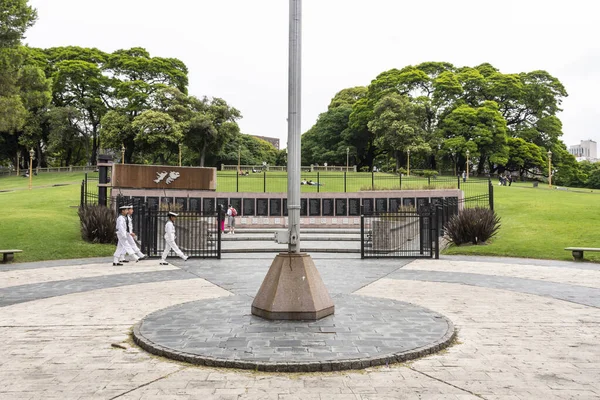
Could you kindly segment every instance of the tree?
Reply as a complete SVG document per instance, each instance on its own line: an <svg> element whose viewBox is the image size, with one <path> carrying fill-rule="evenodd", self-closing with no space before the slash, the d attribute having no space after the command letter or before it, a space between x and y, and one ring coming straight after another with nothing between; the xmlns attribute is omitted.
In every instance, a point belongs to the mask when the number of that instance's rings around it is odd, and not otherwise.
<svg viewBox="0 0 600 400"><path fill-rule="evenodd" d="M17 46L23 38L26 30L34 24L37 18L37 11L28 5L28 0L0 0L0 48L11 47Z"/></svg>
<svg viewBox="0 0 600 400"><path fill-rule="evenodd" d="M178 153L178 145L181 141L183 136L179 126L171 116L161 111L147 110L135 118L131 126L135 136L134 140L143 154L152 157L152 163L163 165L167 164L172 156Z"/></svg>
<svg viewBox="0 0 600 400"><path fill-rule="evenodd" d="M375 145L381 150L393 156L396 162L396 170L400 169L400 164L408 150L417 153L427 153L431 151L429 144L425 142L424 119L425 109L422 105L416 104L411 102L408 96L395 93L391 93L380 99L375 106L373 113L374 117L368 124L369 130L375 134Z"/></svg>

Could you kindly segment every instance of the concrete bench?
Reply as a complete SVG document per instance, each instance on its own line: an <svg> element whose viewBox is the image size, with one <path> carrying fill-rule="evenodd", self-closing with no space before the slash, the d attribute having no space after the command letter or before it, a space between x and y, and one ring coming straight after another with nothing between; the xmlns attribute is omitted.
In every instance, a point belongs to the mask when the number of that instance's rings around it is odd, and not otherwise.
<svg viewBox="0 0 600 400"><path fill-rule="evenodd" d="M21 250L14 249L10 250L0 250L0 254L4 255L3 256L2 263L6 263L12 261L14 258L14 254L16 253L20 253L23 251Z"/></svg>
<svg viewBox="0 0 600 400"><path fill-rule="evenodd" d="M600 248L594 248L574 247L568 247L564 249L571 252L572 250L572 254L575 261L582 261L584 252L585 251L600 252Z"/></svg>

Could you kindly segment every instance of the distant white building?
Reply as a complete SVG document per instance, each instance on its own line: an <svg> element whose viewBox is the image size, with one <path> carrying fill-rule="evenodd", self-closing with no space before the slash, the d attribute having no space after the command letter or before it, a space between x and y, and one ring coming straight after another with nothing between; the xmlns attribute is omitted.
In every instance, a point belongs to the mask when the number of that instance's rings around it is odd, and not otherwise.
<svg viewBox="0 0 600 400"><path fill-rule="evenodd" d="M597 143L592 140L581 141L580 145L569 146L569 153L575 156L578 161L582 161L586 160L588 161L595 162L598 160L597 155Z"/></svg>

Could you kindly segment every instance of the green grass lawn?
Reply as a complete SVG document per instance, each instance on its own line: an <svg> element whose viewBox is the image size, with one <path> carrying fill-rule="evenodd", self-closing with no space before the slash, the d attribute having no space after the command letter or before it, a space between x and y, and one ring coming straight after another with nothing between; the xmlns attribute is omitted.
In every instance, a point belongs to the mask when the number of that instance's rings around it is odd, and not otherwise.
<svg viewBox="0 0 600 400"><path fill-rule="evenodd" d="M563 248L571 246L600 247L600 192L582 189L558 190L542 185L533 189L531 183L516 183L509 187L495 186L495 210L501 218L502 227L497 237L489 245L452 247L444 253L451 254L481 255L570 260L572 255ZM0 249L14 248L21 249L25 252L14 256L18 262L103 256L110 256L114 251L114 245L94 245L83 242L80 237L77 210L83 173L45 173L33 177L33 190L28 190L28 179L20 177L0 177L0 208L2 215L0 222ZM355 191L371 186L371 174L348 174L347 191ZM239 178L241 190L256 192L263 188L264 178L261 173ZM324 184L318 190L330 192L336 189L343 193L343 174L320 175ZM285 174L269 173L267 179L268 191L287 191ZM219 191L236 191L228 186L235 182L235 173L219 173ZM403 188L421 188L427 185L427 179L412 178L403 180ZM397 177L378 178L376 173L376 188L385 188L388 183L392 189ZM585 253L585 258L600 263L600 253ZM438 178L440 186L446 186L445 179L452 184L456 178ZM315 186L302 186L303 192L316 191ZM316 174L302 174L316 182ZM65 186L52 186L58 184L68 184Z"/></svg>
<svg viewBox="0 0 600 400"><path fill-rule="evenodd" d="M495 210L501 219L501 228L496 238L488 245L451 247L444 254L484 255L564 260L572 260L571 253L564 250L565 247L578 246L600 248L600 192L583 189L571 189L567 191L551 189L544 185L534 189L530 183L521 183L510 186L494 186ZM600 253L586 252L583 256L588 260L600 262Z"/></svg>

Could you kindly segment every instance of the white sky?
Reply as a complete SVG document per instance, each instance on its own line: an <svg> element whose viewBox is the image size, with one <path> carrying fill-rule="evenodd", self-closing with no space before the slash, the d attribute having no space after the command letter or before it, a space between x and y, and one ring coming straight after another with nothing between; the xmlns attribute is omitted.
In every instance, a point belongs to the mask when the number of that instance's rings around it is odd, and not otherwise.
<svg viewBox="0 0 600 400"><path fill-rule="evenodd" d="M562 81L569 95L562 104L563 140L568 146L590 139L600 142L600 109L597 98L600 86L600 13L594 11L595 0L506 0L502 1L458 0L403 1L397 0L304 0L303 5L303 86L302 132L308 130L338 91L348 87L367 85L381 72L427 61L446 61L458 66L474 66L487 61L504 73L528 72L539 69L545 70ZM285 0L173 0L168 2L156 0L30 0L30 4L38 10L40 20L27 33L26 44L43 48L72 45L98 48L107 52L130 47L144 47L154 56L180 58L189 68L189 94L199 97L210 96L221 97L242 112L241 128L244 133L280 138L282 149L287 145L287 71L289 2Z"/></svg>

